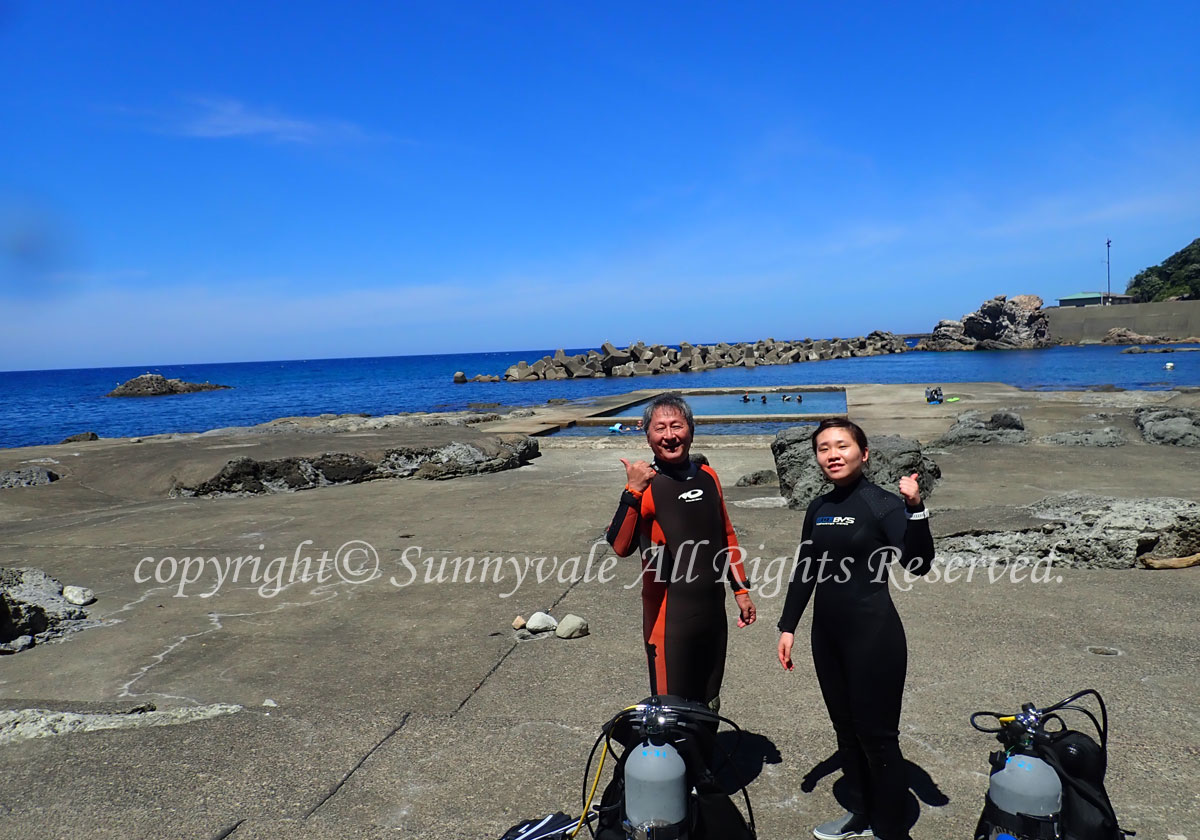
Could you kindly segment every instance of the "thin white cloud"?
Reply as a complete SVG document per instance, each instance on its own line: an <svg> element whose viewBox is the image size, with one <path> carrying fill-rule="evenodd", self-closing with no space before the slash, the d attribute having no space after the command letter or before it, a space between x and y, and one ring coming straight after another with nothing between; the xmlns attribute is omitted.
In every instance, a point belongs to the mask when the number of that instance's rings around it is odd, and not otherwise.
<svg viewBox="0 0 1200 840"><path fill-rule="evenodd" d="M369 135L358 125L349 121L328 119L304 119L284 114L269 108L252 106L233 98L197 98L189 101L189 112L173 117L167 129L172 133L187 137L213 139L245 138L277 143L315 145L369 140Z"/></svg>

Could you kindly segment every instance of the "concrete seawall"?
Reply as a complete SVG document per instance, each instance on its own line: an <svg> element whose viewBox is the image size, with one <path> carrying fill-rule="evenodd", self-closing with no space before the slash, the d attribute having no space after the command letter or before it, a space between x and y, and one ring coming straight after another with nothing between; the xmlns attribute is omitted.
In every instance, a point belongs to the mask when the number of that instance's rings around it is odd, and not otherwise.
<svg viewBox="0 0 1200 840"><path fill-rule="evenodd" d="M1049 319L1051 337L1062 341L1087 343L1100 341L1113 327L1124 327L1140 334L1179 339L1200 335L1200 300L1106 306L1072 307L1048 307L1044 309Z"/></svg>

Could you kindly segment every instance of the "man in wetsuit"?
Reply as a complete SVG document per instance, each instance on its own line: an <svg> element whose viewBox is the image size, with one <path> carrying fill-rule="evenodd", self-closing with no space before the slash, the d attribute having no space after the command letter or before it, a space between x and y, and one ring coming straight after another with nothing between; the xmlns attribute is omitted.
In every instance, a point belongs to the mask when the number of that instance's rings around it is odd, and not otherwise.
<svg viewBox="0 0 1200 840"><path fill-rule="evenodd" d="M898 741L900 709L907 665L907 648L903 626L889 594L888 562L897 561L911 573L922 575L930 570L935 548L915 474L901 478L898 497L868 481L862 471L870 455L863 429L842 417L821 422L811 440L818 464L835 488L809 504L801 533L807 556L795 569L780 621L779 662L791 671L795 627L816 590L811 639L815 671L835 731L851 812L814 829L817 840L847 840L873 836L886 840L908 840L905 812L908 788Z"/></svg>
<svg viewBox="0 0 1200 840"><path fill-rule="evenodd" d="M727 644L724 586L730 584L739 610L738 627L754 623L757 611L749 595L738 544L724 504L720 483L710 466L693 463L689 455L695 427L691 409L681 397L669 394L654 399L644 411L643 423L654 462L622 460L628 479L606 539L622 558L640 550L642 559L643 634L653 690L660 694L670 694L718 708Z"/></svg>

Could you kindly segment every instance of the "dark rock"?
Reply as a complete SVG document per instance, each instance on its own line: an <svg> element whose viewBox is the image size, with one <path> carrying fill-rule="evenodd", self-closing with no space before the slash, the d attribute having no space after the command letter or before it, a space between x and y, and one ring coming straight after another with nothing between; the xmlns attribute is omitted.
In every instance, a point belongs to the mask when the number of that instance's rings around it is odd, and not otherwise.
<svg viewBox="0 0 1200 840"><path fill-rule="evenodd" d="M1188 409L1161 407L1144 407L1135 410L1135 422L1146 442L1153 444L1195 447L1200 445L1200 412Z"/></svg>
<svg viewBox="0 0 1200 840"><path fill-rule="evenodd" d="M741 487L751 487L777 484L779 480L778 474L773 470L759 470L752 473L741 476L736 482L736 486Z"/></svg>
<svg viewBox="0 0 1200 840"><path fill-rule="evenodd" d="M810 442L816 426L796 426L780 431L771 445L782 495L788 498L788 506L794 509L805 508L816 497L833 489L833 485L826 480L817 463ZM923 498L929 498L941 476L940 467L923 452L919 442L894 435L880 435L869 441L869 457L864 473L868 479L883 488L894 493L901 477L917 473L919 487Z"/></svg>
<svg viewBox="0 0 1200 840"><path fill-rule="evenodd" d="M464 384L468 381L465 372L461 371L456 371L453 375L453 382L456 384Z"/></svg>
<svg viewBox="0 0 1200 840"><path fill-rule="evenodd" d="M1080 430L1074 430L1057 433L1036 439L1038 443L1056 445L1110 447L1123 445L1127 442L1124 434L1117 428L1109 426L1098 429Z"/></svg>
<svg viewBox="0 0 1200 840"><path fill-rule="evenodd" d="M997 412L989 417L978 411L968 411L958 415L947 433L930 444L935 447L994 443L1005 444L1019 444L1027 442L1028 436L1024 430L1024 425L1020 416L1012 412Z"/></svg>
<svg viewBox="0 0 1200 840"><path fill-rule="evenodd" d="M63 585L40 569L26 568L0 568L0 652L12 653L56 637L73 630L96 626L97 622L89 621L85 610L68 602L63 596Z"/></svg>
<svg viewBox="0 0 1200 840"><path fill-rule="evenodd" d="M327 485L359 483L383 478L401 478L446 479L514 468L539 455L538 441L525 435L507 434L481 440L478 445L453 442L437 448L402 448L388 451L377 463L357 454L329 453L313 458L294 457L261 462L247 457L231 460L212 478L194 487L178 486L171 493L175 496L218 496L295 491Z"/></svg>
<svg viewBox="0 0 1200 840"><path fill-rule="evenodd" d="M158 374L146 373L125 382L106 395L110 397L136 397L169 395L227 389L231 386L206 383L195 383L185 382L179 379L168 379Z"/></svg>
<svg viewBox="0 0 1200 840"><path fill-rule="evenodd" d="M14 470L0 470L0 489L46 485L58 480L60 476L53 471L41 466L27 467Z"/></svg>
<svg viewBox="0 0 1200 840"><path fill-rule="evenodd" d="M1040 561L1055 566L1120 569L1134 568L1143 556L1183 557L1200 552L1200 504L1176 498L1122 499L1079 494L1068 494L1044 499L1023 509L1036 519L1045 520L1045 524L1037 527L1005 531L975 529L938 537L938 561L967 565L1006 565L1029 566Z"/></svg>
<svg viewBox="0 0 1200 840"><path fill-rule="evenodd" d="M339 453L327 453L312 461L313 466L327 482L332 484L353 483L359 483L372 477L375 470L375 465L358 455Z"/></svg>
<svg viewBox="0 0 1200 840"><path fill-rule="evenodd" d="M80 442L94 441L99 439L97 433L90 431L82 433L76 434L63 439L60 443L65 444Z"/></svg>

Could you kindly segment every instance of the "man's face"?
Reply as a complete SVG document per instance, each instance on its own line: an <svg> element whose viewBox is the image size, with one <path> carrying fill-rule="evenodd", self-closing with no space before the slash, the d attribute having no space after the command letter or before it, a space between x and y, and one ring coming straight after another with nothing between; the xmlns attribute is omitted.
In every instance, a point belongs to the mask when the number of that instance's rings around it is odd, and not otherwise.
<svg viewBox="0 0 1200 840"><path fill-rule="evenodd" d="M662 462L675 464L687 461L693 436L685 417L677 411L666 407L655 411L646 430L648 442L656 458Z"/></svg>

